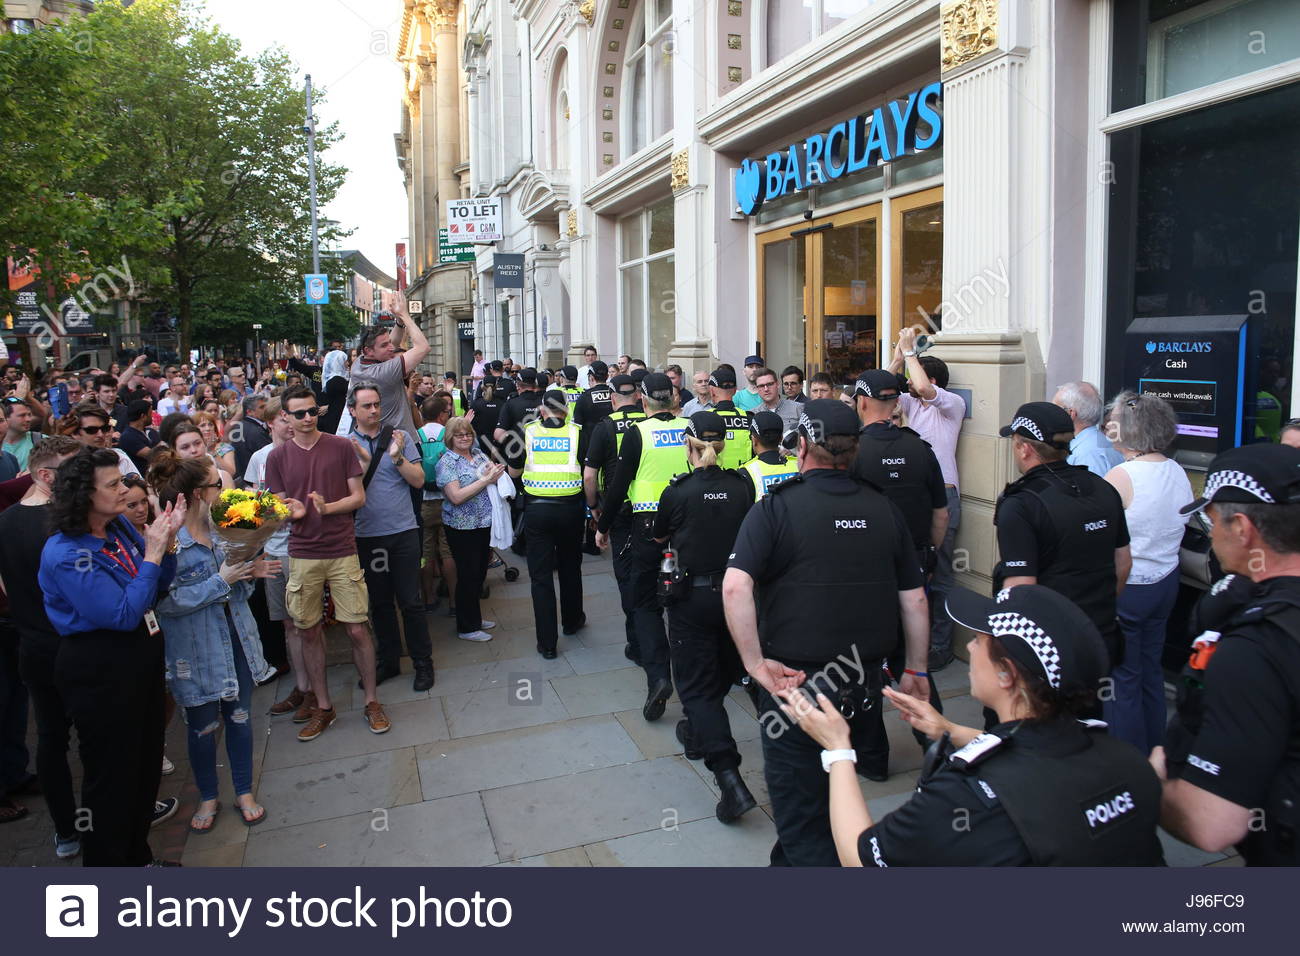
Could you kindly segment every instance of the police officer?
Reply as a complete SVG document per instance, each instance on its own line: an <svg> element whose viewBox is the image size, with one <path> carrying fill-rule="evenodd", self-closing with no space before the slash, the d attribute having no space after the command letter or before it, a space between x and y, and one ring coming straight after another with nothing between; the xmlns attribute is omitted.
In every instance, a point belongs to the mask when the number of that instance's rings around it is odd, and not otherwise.
<svg viewBox="0 0 1300 956"><path fill-rule="evenodd" d="M721 417L727 430L726 446L718 464L724 468L740 468L751 456L750 429L750 413L737 408L734 403L736 388L736 379L734 370L727 366L718 368L710 375L709 388L714 406L713 410Z"/></svg>
<svg viewBox="0 0 1300 956"><path fill-rule="evenodd" d="M930 446L911 429L898 427L891 419L903 387L897 375L885 369L870 369L861 374L853 386L857 412L862 425L857 456L850 474L875 486L899 508L909 529L917 561L927 582L935 567L938 546L942 543L948 524L946 491L939 463ZM879 707L868 713L859 745L858 772L869 779L882 781L888 778L889 741ZM941 712L941 699L929 673L924 670L914 675L929 682L929 701ZM891 670L902 668L901 641L899 649L891 657ZM918 733L918 741L924 749L929 743Z"/></svg>
<svg viewBox="0 0 1300 956"><path fill-rule="evenodd" d="M459 387L456 373L447 370L443 377L443 389L452 396L452 417L464 416L468 410L468 404L465 395Z"/></svg>
<svg viewBox="0 0 1300 956"><path fill-rule="evenodd" d="M579 395L572 407L572 419L581 429L579 454L582 462L586 461L587 449L596 426L613 411L612 390L608 384L608 365L602 361L592 360L588 373L593 384ZM584 532L583 552L597 556L601 552L595 545L595 533L594 520L586 525Z"/></svg>
<svg viewBox="0 0 1300 956"><path fill-rule="evenodd" d="M584 463L584 489L589 510L598 523L603 512L609 510L602 498L611 484L623 438L629 428L645 417L640 402L640 391L630 375L615 375L611 383L612 412L593 428ZM631 545L633 526L631 511L625 502L612 517L609 534L613 549L612 563L625 619L625 657L639 664L635 629L635 603L633 598Z"/></svg>
<svg viewBox="0 0 1300 956"><path fill-rule="evenodd" d="M994 600L960 588L949 593L946 607L951 617L977 634L970 642L970 693L997 714L997 724L986 732L952 724L922 700L886 689L904 719L939 742L929 754L916 794L903 807L875 822L851 769L855 758L848 725L824 697L811 702L800 690L782 693L784 713L822 746L821 761L829 776L831 824L843 866L988 866L992 865L1157 866L1164 864L1158 833L1160 794L1156 775L1132 746L1109 736L1098 722L1081 721L1109 667L1107 651L1095 625L1072 602L1045 586L1024 585L1002 590Z"/></svg>
<svg viewBox="0 0 1300 956"><path fill-rule="evenodd" d="M577 367L570 365L565 365L559 371L556 384L550 387L547 391L557 391L562 393L569 405L573 405L582 394L583 390L577 386Z"/></svg>
<svg viewBox="0 0 1300 956"><path fill-rule="evenodd" d="M854 411L839 401L823 399L804 403L796 433L800 474L775 487L750 510L738 536L724 581L726 621L747 672L756 683L766 778L778 838L771 855L773 865L835 865L837 858L829 824L827 783L816 742L784 719L773 693L808 683L824 690L851 720L879 703L882 661L895 647L901 619L907 642L906 664L911 671L924 672L928 649L928 607L910 535L899 509L875 489L850 477L849 468L857 454L859 423ZM907 672L900 681L905 692L926 696L928 684Z"/></svg>
<svg viewBox="0 0 1300 956"><path fill-rule="evenodd" d="M730 729L724 703L728 691L743 672L727 628L722 603L722 579L735 537L753 500L750 487L738 473L718 467L717 459L724 447L726 428L716 412L702 411L691 416L684 437L691 472L675 477L661 495L652 533L659 544L671 543L679 568L685 572L679 591L668 604L669 641L674 679L685 716L675 729L689 759L703 758L722 794L715 813L722 823L732 822L757 804L739 773L741 758Z"/></svg>
<svg viewBox="0 0 1300 956"><path fill-rule="evenodd" d="M499 455L494 437L501 406L506 399L497 394L498 379L488 376L481 382L475 397L471 404L473 415L472 425L481 448L489 455Z"/></svg>
<svg viewBox="0 0 1300 956"><path fill-rule="evenodd" d="M1116 616L1116 600L1131 568L1128 531L1122 502L1115 487L1083 466L1070 466L1067 461L1074 428L1067 411L1049 402L1030 402L1019 407L1011 423L1000 430L1002 437L1012 437L1015 464L1022 477L1008 485L999 498L993 514L1001 560L994 573L996 588L1037 583L1061 592L1087 613L1105 640L1112 664L1118 662L1121 639Z"/></svg>
<svg viewBox="0 0 1300 956"><path fill-rule="evenodd" d="M741 472L749 481L754 502L761 499L772 487L798 474L797 460L786 457L780 447L785 423L775 412L760 411L750 415L753 456L742 465Z"/></svg>
<svg viewBox="0 0 1300 956"><path fill-rule="evenodd" d="M651 722L661 717L673 689L670 673L670 657L662 610L657 597L657 578L663 552L650 531L661 494L674 476L689 470L683 442L687 420L675 415L675 390L664 373L651 372L641 382L642 401L648 417L636 423L625 433L612 482L607 487L607 499L597 526L597 545L604 550L615 518L625 501L630 503L634 525L631 541L632 564L631 575L638 663L646 672L648 691L642 717Z"/></svg>
<svg viewBox="0 0 1300 956"><path fill-rule="evenodd" d="M1154 749L1150 761L1164 783L1160 824L1173 835L1206 851L1219 852L1235 844L1247 865L1300 865L1300 646L1300 450L1284 445L1253 444L1221 453L1210 465L1203 495L1182 512L1205 511L1212 522L1213 553L1230 576L1217 583L1198 608L1202 627L1180 689L1177 715L1168 729L1165 746Z"/></svg>
<svg viewBox="0 0 1300 956"><path fill-rule="evenodd" d="M542 403L543 394L537 386L537 371L532 368L525 368L520 372L517 392L501 404L493 437L495 442L503 451L508 465L515 469L521 468L524 459L523 434L525 426L540 416L539 407Z"/></svg>
<svg viewBox="0 0 1300 956"><path fill-rule="evenodd" d="M560 588L559 614L565 636L575 634L585 625L581 568L581 544L585 510L581 464L578 455L579 428L568 420L568 403L552 392L539 407L540 417L523 427L524 460L521 470L511 469L512 476L520 479L525 500L524 522L527 538L526 550L534 614L537 649L544 659L551 660L557 657L556 602L553 576L558 573Z"/></svg>

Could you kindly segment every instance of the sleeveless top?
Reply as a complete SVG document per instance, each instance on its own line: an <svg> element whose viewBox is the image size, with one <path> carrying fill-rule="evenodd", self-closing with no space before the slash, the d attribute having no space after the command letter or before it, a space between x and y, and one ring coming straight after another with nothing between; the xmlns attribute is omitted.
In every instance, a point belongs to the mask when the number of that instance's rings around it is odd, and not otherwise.
<svg viewBox="0 0 1300 956"><path fill-rule="evenodd" d="M1187 518L1178 514L1179 509L1194 500L1190 483L1182 467L1170 458L1160 462L1126 461L1117 466L1127 472L1133 487L1133 497L1124 514L1129 527L1132 567L1127 584L1145 585L1158 582L1178 567L1180 547Z"/></svg>

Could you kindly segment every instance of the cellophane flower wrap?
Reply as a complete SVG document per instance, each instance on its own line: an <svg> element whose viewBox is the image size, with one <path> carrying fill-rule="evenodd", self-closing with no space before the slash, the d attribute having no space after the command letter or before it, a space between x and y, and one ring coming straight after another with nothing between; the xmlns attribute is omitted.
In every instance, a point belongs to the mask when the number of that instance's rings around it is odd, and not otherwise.
<svg viewBox="0 0 1300 956"><path fill-rule="evenodd" d="M269 492L256 492L237 489L224 490L212 506L210 513L214 529L223 544L229 563L240 563L253 560L271 537L289 517L289 509L279 497Z"/></svg>

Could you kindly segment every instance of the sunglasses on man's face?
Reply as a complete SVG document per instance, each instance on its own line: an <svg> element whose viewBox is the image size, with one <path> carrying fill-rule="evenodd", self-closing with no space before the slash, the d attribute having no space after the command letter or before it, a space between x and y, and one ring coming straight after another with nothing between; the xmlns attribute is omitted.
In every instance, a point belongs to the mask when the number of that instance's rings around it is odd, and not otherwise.
<svg viewBox="0 0 1300 956"><path fill-rule="evenodd" d="M85 434L92 436L111 431L111 426L107 425L82 425L80 431Z"/></svg>
<svg viewBox="0 0 1300 956"><path fill-rule="evenodd" d="M316 418L319 414L319 407L313 406L309 408L289 411L290 415L299 420L303 420L309 417Z"/></svg>

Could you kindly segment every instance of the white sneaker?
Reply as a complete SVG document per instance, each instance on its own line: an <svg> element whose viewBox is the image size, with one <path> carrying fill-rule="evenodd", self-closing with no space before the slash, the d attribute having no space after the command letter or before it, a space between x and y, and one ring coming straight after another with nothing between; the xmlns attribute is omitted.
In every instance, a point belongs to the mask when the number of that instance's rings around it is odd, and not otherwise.
<svg viewBox="0 0 1300 956"><path fill-rule="evenodd" d="M486 642L492 639L490 635L481 630L477 630L469 633L458 633L457 637L463 640L475 642Z"/></svg>
<svg viewBox="0 0 1300 956"><path fill-rule="evenodd" d="M482 630L490 630L496 627L496 622L488 620L481 620L481 626L480 624Z"/></svg>
<svg viewBox="0 0 1300 956"><path fill-rule="evenodd" d="M55 838L56 856L60 859L69 859L75 857L80 854L82 849L79 837L59 837L56 832Z"/></svg>
<svg viewBox="0 0 1300 956"><path fill-rule="evenodd" d="M176 769L174 764L164 753L162 760L161 771L162 775L171 775Z"/></svg>

